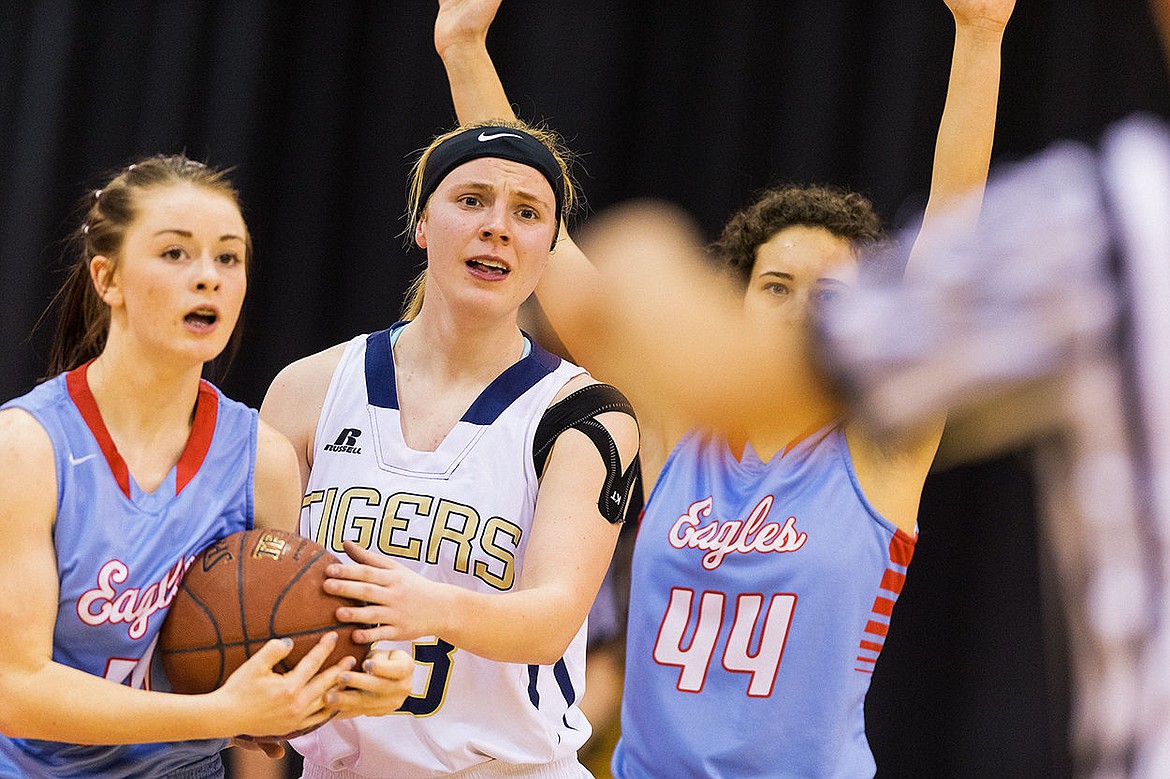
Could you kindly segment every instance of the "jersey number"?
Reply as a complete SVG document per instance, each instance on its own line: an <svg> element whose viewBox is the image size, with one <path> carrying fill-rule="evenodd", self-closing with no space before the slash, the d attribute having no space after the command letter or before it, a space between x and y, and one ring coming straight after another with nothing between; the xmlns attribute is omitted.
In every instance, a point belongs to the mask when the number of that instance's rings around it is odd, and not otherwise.
<svg viewBox="0 0 1170 779"><path fill-rule="evenodd" d="M452 656L455 650L453 645L440 639L436 639L432 642L414 644L413 652L415 662L429 667L425 691L419 696L412 695L407 698L399 710L419 717L428 716L435 713L443 703L452 665Z"/></svg>
<svg viewBox="0 0 1170 779"><path fill-rule="evenodd" d="M155 636L152 640L143 656L136 659L113 657L107 659L105 670L103 678L110 681L138 689L151 689L150 667L153 654L159 637Z"/></svg>
<svg viewBox="0 0 1170 779"><path fill-rule="evenodd" d="M767 698L772 692L797 598L793 593L772 594L753 652L752 647L764 601L762 594L742 594L737 597L730 632L723 652L722 667L730 672L750 674L747 696ZM700 598L696 624L691 626L693 590L673 588L654 649L654 658L659 664L681 668L677 686L680 691L697 693L702 690L725 617L724 606L726 597L723 593L707 591ZM689 642L684 645L684 639L689 634Z"/></svg>
<svg viewBox="0 0 1170 779"><path fill-rule="evenodd" d="M139 689L151 689L147 663L143 663L142 659L108 658L104 678L111 681Z"/></svg>

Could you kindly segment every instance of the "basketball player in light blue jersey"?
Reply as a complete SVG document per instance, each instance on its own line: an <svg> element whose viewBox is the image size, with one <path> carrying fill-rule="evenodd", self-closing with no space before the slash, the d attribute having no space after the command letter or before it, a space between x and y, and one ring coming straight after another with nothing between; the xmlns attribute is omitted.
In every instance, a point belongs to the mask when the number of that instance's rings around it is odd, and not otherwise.
<svg viewBox="0 0 1170 779"><path fill-rule="evenodd" d="M648 498L634 551L621 736L611 767L617 777L866 777L876 772L865 733L863 702L914 547L919 496L942 433L943 419L934 420L896 440L880 440L850 421L831 384L820 374L806 323L817 300L843 291L857 280L862 249L882 237L879 220L864 197L829 188L790 187L773 190L733 219L714 249L736 279L730 307L715 298L725 286L703 269L687 233L676 222L634 210L608 221L591 246L605 266L594 267L563 231L554 262L536 290L540 303L569 351L590 369L613 380L631 398L643 429L641 461ZM999 83L1000 43L1015 0L946 0L957 24L950 82L936 147L931 194L916 250L942 220L974 222L990 159ZM442 0L434 34L461 122L514 115L486 48L487 31L500 0ZM907 272L925 254L914 251Z"/></svg>
<svg viewBox="0 0 1170 779"><path fill-rule="evenodd" d="M334 721L292 743L304 756L304 776L314 779L372 777L588 777L576 755L591 730L578 705L583 693L587 612L606 572L635 474L639 434L629 406L618 391L594 381L583 369L550 354L518 328L518 310L550 263L550 251L573 195L563 153L552 134L514 121L464 127L435 139L419 158L412 182L409 232L428 260L401 322L297 361L278 374L262 406L262 416L292 439L306 480L300 530L352 562L331 566L327 590L371 604L338 610L340 618L376 626L355 631L354 639L413 654L416 683L404 705L393 699L375 716ZM368 713L383 700L380 655L376 651L363 674L347 672L338 708L347 714L350 703Z"/></svg>
<svg viewBox="0 0 1170 779"><path fill-rule="evenodd" d="M282 733L319 724L332 714L324 700L346 663L317 672L337 637L323 638L290 673L281 675L271 668L291 651L291 642L269 641L218 689L205 695L175 695L152 660L157 635L186 568L205 545L234 532L262 525L293 530L299 501L295 457L287 440L200 377L205 364L221 354L235 329L244 297L251 244L234 189L222 173L183 157L149 157L121 171L83 203L84 223L75 236L79 252L65 289L50 367L57 375L0 409L0 519L7 536L0 548L0 610L5 632L0 651L0 777L222 777L220 752L234 735Z"/></svg>

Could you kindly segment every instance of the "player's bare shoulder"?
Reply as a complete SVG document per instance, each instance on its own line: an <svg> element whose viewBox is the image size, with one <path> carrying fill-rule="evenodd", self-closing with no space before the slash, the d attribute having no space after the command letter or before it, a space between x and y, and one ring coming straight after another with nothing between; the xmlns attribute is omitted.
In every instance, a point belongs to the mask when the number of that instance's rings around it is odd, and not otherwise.
<svg viewBox="0 0 1170 779"><path fill-rule="evenodd" d="M280 422L285 415L306 416L312 411L320 411L333 374L347 345L342 343L290 363L277 374L267 392L261 407L261 415L279 430L287 433Z"/></svg>
<svg viewBox="0 0 1170 779"><path fill-rule="evenodd" d="M39 421L27 411L18 407L12 407L0 411L0 462L10 463L14 467L23 464L24 467L45 469L52 474L54 465L53 447L48 433ZM5 467L5 471L13 470Z"/></svg>
<svg viewBox="0 0 1170 779"><path fill-rule="evenodd" d="M277 403L291 402L303 411L307 400L314 398L323 399L334 371L339 363L348 343L343 342L311 355L296 360L279 371L270 386L264 400L264 406Z"/></svg>
<svg viewBox="0 0 1170 779"><path fill-rule="evenodd" d="M272 381L260 408L260 418L288 438L300 458L306 452L314 437L317 422L334 373L348 344L342 343L293 362L281 370Z"/></svg>
<svg viewBox="0 0 1170 779"><path fill-rule="evenodd" d="M5 525L10 531L16 529L12 524L19 519L45 518L51 522L55 514L57 488L54 449L47 430L31 414L20 408L8 408L0 412L0 494L5 511L0 512L6 515ZM39 485L39 489L26 489L29 484Z"/></svg>

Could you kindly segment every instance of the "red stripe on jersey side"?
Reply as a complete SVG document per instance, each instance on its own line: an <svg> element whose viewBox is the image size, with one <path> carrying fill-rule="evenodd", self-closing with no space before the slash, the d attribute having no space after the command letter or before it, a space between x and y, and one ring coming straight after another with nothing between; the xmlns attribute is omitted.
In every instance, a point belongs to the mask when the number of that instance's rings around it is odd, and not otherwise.
<svg viewBox="0 0 1170 779"><path fill-rule="evenodd" d="M892 615L896 599L900 594L905 583L905 574L893 568L897 567L904 568L908 566L912 558L917 537L898 529L891 538L889 544L889 556L891 567L887 567L883 572L879 589L894 594L893 598L876 594L871 612L877 618L884 617L888 620ZM867 621L864 632L872 638L881 638L881 642L862 638L859 644L860 650L864 652L872 652L875 656L871 658L859 655L855 660L866 666L874 664L883 647L889 628L888 622L871 619ZM854 670L865 673L872 673L872 667L858 667Z"/></svg>
<svg viewBox="0 0 1170 779"><path fill-rule="evenodd" d="M887 569L884 573L881 582L881 588L896 594L900 594L905 582L905 574Z"/></svg>
<svg viewBox="0 0 1170 779"><path fill-rule="evenodd" d="M218 411L218 395L214 387L204 380L200 380L199 390L192 427L187 442L176 466L176 496L185 487L198 472L210 448L215 429Z"/></svg>
<svg viewBox="0 0 1170 779"><path fill-rule="evenodd" d="M889 551L891 561L897 565L905 567L910 564L913 554L916 542L916 538L898 528L890 542Z"/></svg>
<svg viewBox="0 0 1170 779"><path fill-rule="evenodd" d="M131 498L128 467L120 454L105 425L86 378L88 369L93 359L66 374L66 384L69 395L97 442L117 483L127 499Z"/></svg>

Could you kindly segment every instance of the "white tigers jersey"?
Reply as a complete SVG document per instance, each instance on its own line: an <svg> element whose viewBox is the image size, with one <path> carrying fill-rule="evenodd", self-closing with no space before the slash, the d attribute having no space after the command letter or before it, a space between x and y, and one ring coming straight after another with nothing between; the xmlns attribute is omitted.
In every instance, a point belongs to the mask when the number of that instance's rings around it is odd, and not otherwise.
<svg viewBox="0 0 1170 779"><path fill-rule="evenodd" d="M346 560L341 543L347 539L391 558L426 577L484 593L505 593L518 582L532 525L538 485L531 452L535 430L550 402L569 379L584 372L530 342L529 353L490 383L433 453L411 450L403 440L395 381L391 329L351 339L333 376L316 429L312 469L302 507L300 530ZM442 776L467 769L549 764L572 758L591 730L577 704L584 689L585 631L583 624L561 661L545 666L488 661L432 636L409 642L380 642L376 647L411 652L416 662L413 693L399 713L334 721L292 743L306 759L306 775L322 775L322 769L364 777Z"/></svg>

